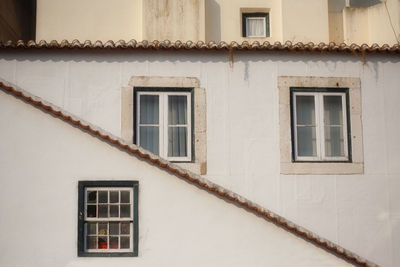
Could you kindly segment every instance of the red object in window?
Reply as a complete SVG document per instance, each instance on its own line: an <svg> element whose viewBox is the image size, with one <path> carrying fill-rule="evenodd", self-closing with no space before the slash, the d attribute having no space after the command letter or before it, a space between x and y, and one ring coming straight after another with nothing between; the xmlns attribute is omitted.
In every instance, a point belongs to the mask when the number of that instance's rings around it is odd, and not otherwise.
<svg viewBox="0 0 400 267"><path fill-rule="evenodd" d="M98 247L98 249L107 249L107 242L106 242L103 240L99 240Z"/></svg>
<svg viewBox="0 0 400 267"><path fill-rule="evenodd" d="M110 248L114 249L118 249L118 241L116 242L110 242Z"/></svg>

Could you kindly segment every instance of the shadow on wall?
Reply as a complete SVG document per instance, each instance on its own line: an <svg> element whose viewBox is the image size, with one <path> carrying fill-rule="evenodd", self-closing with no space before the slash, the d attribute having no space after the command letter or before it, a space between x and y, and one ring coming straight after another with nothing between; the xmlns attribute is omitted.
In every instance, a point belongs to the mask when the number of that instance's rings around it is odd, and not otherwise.
<svg viewBox="0 0 400 267"><path fill-rule="evenodd" d="M22 40L26 41L31 40L35 40L36 22L36 0L0 0L0 41L5 42L11 40L13 41Z"/></svg>
<svg viewBox="0 0 400 267"><path fill-rule="evenodd" d="M205 3L205 38L206 42L212 41L216 42L220 42L221 40L221 14L220 5L214 0L206 0Z"/></svg>
<svg viewBox="0 0 400 267"><path fill-rule="evenodd" d="M45 62L49 61L56 62L64 62L68 61L75 62L119 63L140 62L146 62L150 63L159 62L170 62L172 57L178 62L205 63L209 62L218 63L224 62L229 64L230 59L228 50L209 50L205 51L197 50L182 50L178 51L160 50L156 51L152 50L140 50L142 49L133 50L129 49L121 50L73 49L16 49L14 50L9 50L5 53L0 53L0 58L8 61L15 60L18 62ZM256 62L265 61L267 56L269 62L324 62L360 62L364 64L363 62L391 62L396 63L400 62L400 57L394 56L383 56L379 54L367 54L365 59L363 57L361 53L323 53L317 52L313 53L280 51L269 52L256 50L250 51L233 51L234 62L242 62L251 61Z"/></svg>

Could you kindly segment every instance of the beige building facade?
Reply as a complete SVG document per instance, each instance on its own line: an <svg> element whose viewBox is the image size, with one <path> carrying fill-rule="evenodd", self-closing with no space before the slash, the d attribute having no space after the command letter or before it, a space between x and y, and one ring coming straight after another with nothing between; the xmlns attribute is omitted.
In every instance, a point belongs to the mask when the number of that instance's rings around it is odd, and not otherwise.
<svg viewBox="0 0 400 267"><path fill-rule="evenodd" d="M118 0L112 2L104 0L67 1L55 0L37 0L36 40L69 40L90 41L144 40L198 41L255 42L287 42L342 43L371 44L376 43L393 45L400 40L400 0L369 0L365 1L349 0L222 0Z"/></svg>

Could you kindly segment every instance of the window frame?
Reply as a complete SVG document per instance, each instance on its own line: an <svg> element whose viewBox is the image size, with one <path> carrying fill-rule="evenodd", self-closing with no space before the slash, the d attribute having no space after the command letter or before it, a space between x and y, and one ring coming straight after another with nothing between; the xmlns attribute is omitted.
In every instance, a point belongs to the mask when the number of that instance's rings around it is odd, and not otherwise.
<svg viewBox="0 0 400 267"><path fill-rule="evenodd" d="M343 77L309 76L278 76L277 84L279 95L279 128L280 174L287 175L343 175L364 174L364 169L363 138L361 80L359 77ZM340 161L313 161L301 162L293 160L293 147L291 125L291 112L290 107L291 103L290 94L290 88L329 88L337 90L348 89L348 97L347 101L350 120L348 120L348 127L351 131L351 145L349 148L349 154L351 157L351 161L342 162Z"/></svg>
<svg viewBox="0 0 400 267"><path fill-rule="evenodd" d="M177 163L192 163L194 158L193 154L194 148L194 99L193 88L160 87L134 87L134 96L133 103L135 103L135 107L133 110L134 124L133 139L133 143L140 146L139 118L140 114L140 95L159 95L159 156L169 161ZM188 122L187 125L188 132L187 141L187 157L168 157L168 116L163 115L168 113L168 95L183 95L187 97L187 106L188 104L187 113Z"/></svg>
<svg viewBox="0 0 400 267"><path fill-rule="evenodd" d="M78 184L78 257L134 257L138 255L138 211L138 181L79 181ZM127 219L115 218L106 218L102 219L94 218L92 219L86 218L85 205L86 207L86 192L88 188L93 190L98 189L118 190L127 189L132 193L131 202L132 200L131 217ZM112 222L114 221L127 221L132 222L130 229L131 230L130 234L132 249L123 249L113 250L109 249L99 250L86 250L86 229L85 222Z"/></svg>
<svg viewBox="0 0 400 267"><path fill-rule="evenodd" d="M351 134L349 104L349 88L330 88L308 87L290 87L290 105L291 121L290 125L291 129L292 149L292 162L352 162L351 151ZM314 105L315 105L316 135L317 156L313 157L302 156L298 156L297 146L298 142L297 137L296 104L296 96L300 95L313 95L315 100ZM330 157L325 155L324 120L324 110L323 97L328 95L338 95L342 96L342 105L344 150L344 156L340 157Z"/></svg>
<svg viewBox="0 0 400 267"><path fill-rule="evenodd" d="M270 19L269 12L242 12L242 37L247 38L265 38L270 37ZM248 19L254 19L256 18L263 18L264 20L264 29L265 35L261 36L249 36L248 33L248 22L247 24Z"/></svg>
<svg viewBox="0 0 400 267"><path fill-rule="evenodd" d="M131 76L127 85L121 87L121 139L127 144L134 144L135 125L134 121L135 105L134 88L189 88L192 92L192 105L193 109L192 118L192 161L188 162L173 162L177 165L194 173L201 175L205 175L207 172L207 122L206 89L201 87L199 77L165 76Z"/></svg>

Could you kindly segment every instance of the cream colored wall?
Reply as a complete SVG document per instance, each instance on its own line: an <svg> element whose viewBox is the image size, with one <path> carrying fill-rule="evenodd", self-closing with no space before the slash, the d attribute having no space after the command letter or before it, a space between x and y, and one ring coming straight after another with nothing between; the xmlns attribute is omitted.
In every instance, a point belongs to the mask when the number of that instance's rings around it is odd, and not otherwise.
<svg viewBox="0 0 400 267"><path fill-rule="evenodd" d="M204 40L205 36L204 27L205 27L204 0L176 0L172 1L168 0L143 0L143 39L150 40L180 40L185 41L189 40L194 41Z"/></svg>
<svg viewBox="0 0 400 267"><path fill-rule="evenodd" d="M281 12L281 0L250 0L246 1L240 0L206 0L205 6L206 8L206 41L235 41L239 42L246 41L258 41L262 42L267 41L271 42L282 41L282 27L281 23L282 19ZM265 11L267 9L270 14L270 38L242 38L242 26L241 9L252 12L259 10Z"/></svg>
<svg viewBox="0 0 400 267"><path fill-rule="evenodd" d="M355 8L345 7L342 12L339 8L334 12L328 13L328 0L179 0L116 0L112 2L105 0L87 0L83 1L75 0L66 1L58 0L37 0L37 40L82 40L103 41L124 39L148 40L217 41L235 41L284 42L288 40L294 42L312 42L316 43L333 41L337 43L343 42L360 44L364 43L395 44L396 39L390 24L387 12L383 3L367 8ZM259 11L270 13L270 37L264 38L242 38L242 10L250 12ZM395 32L400 40L400 7L399 0L387 0L387 4Z"/></svg>
<svg viewBox="0 0 400 267"><path fill-rule="evenodd" d="M70 40L77 39L81 41L88 40L94 41L99 40L103 41L112 40L119 40L142 39L141 34L141 0L115 0L111 1L107 0L37 0L37 25L36 40L48 40L46 41L56 40L60 41L64 39Z"/></svg>
<svg viewBox="0 0 400 267"><path fill-rule="evenodd" d="M389 19L388 12L389 12L392 23L398 39L400 39L400 24L399 22L400 18L400 14L399 10L400 6L400 0L387 0L386 4L388 9L387 11L383 3L369 8L368 9L369 33L369 43L394 44L398 41L396 39Z"/></svg>
<svg viewBox="0 0 400 267"><path fill-rule="evenodd" d="M397 43L396 36L397 34L397 39L400 39L400 5L398 0L386 0L387 10L384 3L383 3L366 8L357 8L345 7L343 11L344 39L345 43L354 43L361 44L365 43L370 45L374 43L392 45ZM389 14L392 22L392 26L389 18Z"/></svg>
<svg viewBox="0 0 400 267"><path fill-rule="evenodd" d="M343 10L343 21L344 29L343 27L344 38L344 42L349 44L354 43L360 44L367 43L369 39L368 28L369 21L368 18L368 8L357 8L345 7Z"/></svg>
<svg viewBox="0 0 400 267"><path fill-rule="evenodd" d="M329 40L330 42L334 42L338 44L343 42L344 41L343 24L343 13L341 12L330 12L328 13L329 25Z"/></svg>
<svg viewBox="0 0 400 267"><path fill-rule="evenodd" d="M300 1L296 0L282 0L282 17L283 39L284 41L288 40L294 42L312 42L316 43L323 42L328 43L329 41L328 10L328 4L327 0L304 0Z"/></svg>

